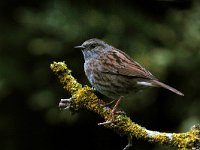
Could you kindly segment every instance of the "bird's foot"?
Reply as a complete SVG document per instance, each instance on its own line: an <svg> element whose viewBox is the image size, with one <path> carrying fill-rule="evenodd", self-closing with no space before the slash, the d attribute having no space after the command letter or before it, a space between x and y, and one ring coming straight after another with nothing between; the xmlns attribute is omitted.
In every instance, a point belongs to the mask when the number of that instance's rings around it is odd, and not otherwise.
<svg viewBox="0 0 200 150"><path fill-rule="evenodd" d="M117 101L116 103L111 111L109 118L106 122L100 123L97 124L99 125L103 125L112 124L115 116L115 114L123 114L124 116L125 112L121 111L116 111L121 101L124 97L122 95ZM112 103L114 102L113 100Z"/></svg>
<svg viewBox="0 0 200 150"><path fill-rule="evenodd" d="M109 102L105 102L101 100L99 103L101 105L105 107L108 107L112 105L116 100L113 100Z"/></svg>
<svg viewBox="0 0 200 150"><path fill-rule="evenodd" d="M100 123L98 123L99 126L104 125L112 124L112 120L107 120L107 121Z"/></svg>

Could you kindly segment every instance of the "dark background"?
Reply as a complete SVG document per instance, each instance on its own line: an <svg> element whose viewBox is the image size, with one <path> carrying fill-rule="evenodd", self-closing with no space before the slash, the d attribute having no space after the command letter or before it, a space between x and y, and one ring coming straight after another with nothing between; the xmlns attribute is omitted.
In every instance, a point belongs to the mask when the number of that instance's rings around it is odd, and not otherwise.
<svg viewBox="0 0 200 150"><path fill-rule="evenodd" d="M162 81L182 91L185 95L184 97L178 96L164 89L150 89L136 94L128 100L124 100L120 106L132 120L145 127L152 130L168 132L185 132L189 130L192 125L199 123L200 117L200 91L200 2L187 0L136 0L131 2L125 1L118 2L113 0L109 1L104 0L100 1L82 0L77 1L71 0L45 0L41 1L37 0L8 0L0 1L0 150L23 150L66 149L109 150L113 149L117 150L121 150L127 143L126 137L122 137L113 131L96 125L103 121L98 115L84 110L71 116L70 111L60 111L58 107L59 100L62 98L68 98L71 96L64 91L56 76L50 70L49 65L54 61L66 61L73 74L81 84L89 84L85 76L83 69L84 60L81 51L72 48L88 39L96 37L104 40L118 48L123 50L140 63L147 68L157 77ZM133 139L134 150L144 149L161 150L170 148L152 144L139 140Z"/></svg>

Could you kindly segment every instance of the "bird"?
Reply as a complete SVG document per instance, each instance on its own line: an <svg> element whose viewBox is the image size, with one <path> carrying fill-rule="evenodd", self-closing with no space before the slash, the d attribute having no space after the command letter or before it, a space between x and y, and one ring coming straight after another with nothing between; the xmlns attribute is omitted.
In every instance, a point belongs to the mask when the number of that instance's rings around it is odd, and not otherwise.
<svg viewBox="0 0 200 150"><path fill-rule="evenodd" d="M141 65L124 52L105 42L101 40L96 38L92 38L83 42L81 46L76 46L73 48L81 49L83 54L84 60L84 70L87 77L89 81L93 88L102 94L109 98L117 100L115 105L112 110L112 115L115 114L117 108L123 98L131 93L134 93L143 89L154 87L160 87L168 90L177 94L177 95L184 96L184 94L172 87L160 81L146 69Z"/></svg>

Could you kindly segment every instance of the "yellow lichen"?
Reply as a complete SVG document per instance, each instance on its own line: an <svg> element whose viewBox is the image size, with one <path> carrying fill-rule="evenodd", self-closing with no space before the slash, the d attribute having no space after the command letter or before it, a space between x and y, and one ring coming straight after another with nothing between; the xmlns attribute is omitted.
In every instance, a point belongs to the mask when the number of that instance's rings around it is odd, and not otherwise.
<svg viewBox="0 0 200 150"><path fill-rule="evenodd" d="M166 135L166 133L159 133L161 134L153 135L151 139L153 142L159 142L161 144L165 144L169 143L169 139Z"/></svg>
<svg viewBox="0 0 200 150"><path fill-rule="evenodd" d="M130 118L123 114L115 114L113 118L111 118L110 113L111 113L111 109L101 104L101 100L99 100L90 87L86 86L82 87L83 86L79 83L77 81L72 75L71 77L71 70L68 69L66 64L63 62L52 62L54 63L49 66L52 70L58 77L63 85L64 89L68 91L72 95L70 103L70 108L75 110L79 110L80 108L84 108L97 113L105 119L106 121L112 119L111 123L109 124L105 124L105 127L114 129L116 131L120 134L123 135L132 136L138 138L136 139L141 139L149 141L155 143L166 144L177 147L181 149L194 147L195 144L200 143L199 133L200 131L196 129L193 129L188 132L184 133L175 133L171 135L173 136L169 139L166 133L160 133L150 136L147 134L147 130L139 125L133 122Z"/></svg>
<svg viewBox="0 0 200 150"><path fill-rule="evenodd" d="M200 140L198 136L196 136L200 133L199 132L198 130L190 130L189 132L177 134L173 134L173 138L172 143L173 145L177 145L179 148L188 148L193 147L195 142L198 142L199 144Z"/></svg>

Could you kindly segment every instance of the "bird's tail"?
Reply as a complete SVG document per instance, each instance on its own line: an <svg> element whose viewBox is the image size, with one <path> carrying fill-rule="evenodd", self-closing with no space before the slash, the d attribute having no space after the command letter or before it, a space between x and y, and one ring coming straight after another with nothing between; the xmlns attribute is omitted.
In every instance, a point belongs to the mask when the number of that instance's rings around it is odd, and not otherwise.
<svg viewBox="0 0 200 150"><path fill-rule="evenodd" d="M161 82L156 80L152 80L152 82L151 82L153 86L157 87L161 87L171 91L181 96L184 96L184 94L172 87Z"/></svg>

